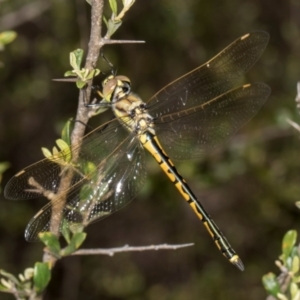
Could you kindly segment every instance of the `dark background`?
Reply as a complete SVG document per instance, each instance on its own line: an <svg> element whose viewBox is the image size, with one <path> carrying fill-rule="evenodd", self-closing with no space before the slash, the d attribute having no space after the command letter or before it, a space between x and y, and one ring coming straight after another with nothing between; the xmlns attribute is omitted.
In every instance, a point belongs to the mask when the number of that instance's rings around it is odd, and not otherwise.
<svg viewBox="0 0 300 300"><path fill-rule="evenodd" d="M101 248L117 247L127 244L134 246L167 243L182 243L193 242L196 246L175 251L159 251L119 254L112 257L101 256L63 258L55 267L52 280L46 294L48 299L162 300L225 299L264 299L266 295L261 283L261 277L269 271L277 272L274 262L280 253L282 237L287 230L299 228L299 212L293 203L299 200L300 190L299 133L286 124L287 116L299 122L300 118L295 108L296 84L300 77L300 3L296 0L226 0L222 1L200 0L137 0L114 38L146 40L145 45L115 45L105 47L105 54L121 74L131 77L133 87L145 100L166 84L208 60L241 35L254 30L264 30L270 34L270 42L262 57L249 73L244 82L263 81L272 87L272 94L262 109L223 149L196 162L182 162L175 164L243 260L246 270L242 274L222 257L200 222L150 156L147 162L149 174L145 187L130 205L105 220L90 226L84 247ZM1 1L0 30L15 29L19 37L0 54L0 61L5 64L0 70L1 89L0 100L0 161L10 161L11 167L5 174L2 185L19 170L42 158L40 147L52 147L66 120L75 116L78 92L73 84L52 82L51 78L60 78L69 67L69 52L79 47L85 48L89 34L89 5L82 1L14 1ZM45 203L44 199L25 201L8 201L1 194L0 225L0 267L16 275L42 258L42 244L25 243L23 233L27 222ZM16 15L11 24L5 17L31 3L39 12L27 21ZM92 121L92 127L102 123L100 116ZM13 299L10 295L1 294L0 299ZM108 66L99 60L99 66L104 69Z"/></svg>

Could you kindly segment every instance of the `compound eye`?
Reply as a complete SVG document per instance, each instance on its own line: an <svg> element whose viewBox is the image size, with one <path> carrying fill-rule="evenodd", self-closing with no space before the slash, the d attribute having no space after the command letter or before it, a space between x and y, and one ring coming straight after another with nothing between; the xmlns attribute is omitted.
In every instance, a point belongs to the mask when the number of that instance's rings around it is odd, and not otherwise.
<svg viewBox="0 0 300 300"><path fill-rule="evenodd" d="M122 90L124 94L129 94L131 90L130 84L127 82L123 82Z"/></svg>

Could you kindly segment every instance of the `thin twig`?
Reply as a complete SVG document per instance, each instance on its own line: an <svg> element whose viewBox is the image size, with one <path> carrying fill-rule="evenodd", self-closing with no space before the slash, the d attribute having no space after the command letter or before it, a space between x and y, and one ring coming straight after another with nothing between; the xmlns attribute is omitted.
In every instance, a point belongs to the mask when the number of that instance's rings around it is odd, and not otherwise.
<svg viewBox="0 0 300 300"><path fill-rule="evenodd" d="M112 256L117 253L128 252L136 252L154 250L176 250L180 248L189 247L194 245L194 243L188 243L186 244L171 245L167 244L156 245L142 246L130 246L126 245L122 247L106 249L100 249L102 248L94 249L81 249L71 254L74 255L105 255Z"/></svg>
<svg viewBox="0 0 300 300"><path fill-rule="evenodd" d="M115 40L105 39L105 38L101 40L101 43L106 44L136 44L145 43L145 41L143 40Z"/></svg>
<svg viewBox="0 0 300 300"><path fill-rule="evenodd" d="M288 123L298 131L300 132L300 125L288 118L286 119L287 123Z"/></svg>

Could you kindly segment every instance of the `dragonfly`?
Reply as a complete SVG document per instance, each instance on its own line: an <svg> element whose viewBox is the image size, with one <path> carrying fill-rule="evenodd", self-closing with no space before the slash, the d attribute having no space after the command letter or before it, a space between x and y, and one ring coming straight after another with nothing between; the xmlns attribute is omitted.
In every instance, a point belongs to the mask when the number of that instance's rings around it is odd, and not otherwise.
<svg viewBox="0 0 300 300"><path fill-rule="evenodd" d="M145 149L151 154L182 196L202 222L218 248L225 258L239 269L244 270L242 261L186 182L175 167L173 160L196 159L226 143L236 132L239 128L252 118L262 106L270 94L270 87L263 83L246 84L236 87L243 75L249 70L262 54L269 40L268 32L256 31L241 36L209 61L167 85L146 102L132 91L130 78L122 75L110 75L103 82L102 90L98 91L102 98L98 104L106 109L111 108L114 118L94 130L84 137L78 146L74 145L28 167L16 174L8 183L5 189L5 197L12 199L29 199L43 195L51 200L29 222L25 231L26 241L36 241L40 232L51 230L51 221L54 217L60 220L58 231L62 231L64 226L85 226L109 215L128 204L137 194L146 180L146 170L144 160ZM66 187L61 187L63 178L69 174L70 179ZM71 159L76 152L76 160Z"/></svg>

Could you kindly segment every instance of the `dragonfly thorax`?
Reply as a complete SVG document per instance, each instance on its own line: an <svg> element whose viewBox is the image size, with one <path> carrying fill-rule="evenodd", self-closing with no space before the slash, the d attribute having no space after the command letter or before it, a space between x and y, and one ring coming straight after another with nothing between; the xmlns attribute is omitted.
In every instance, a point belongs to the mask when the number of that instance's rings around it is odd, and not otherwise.
<svg viewBox="0 0 300 300"><path fill-rule="evenodd" d="M113 112L122 125L131 132L133 132L137 134L141 134L148 130L150 130L154 135L153 123L153 119L147 110L146 103L136 94L131 91L131 87L129 78L120 74L119 76L109 76L103 83L103 96L111 103Z"/></svg>

